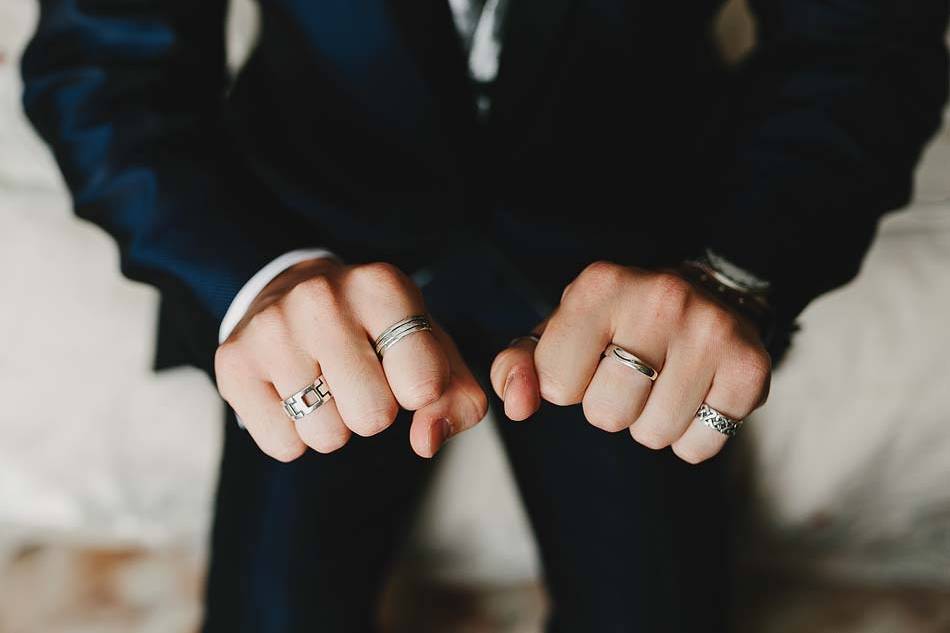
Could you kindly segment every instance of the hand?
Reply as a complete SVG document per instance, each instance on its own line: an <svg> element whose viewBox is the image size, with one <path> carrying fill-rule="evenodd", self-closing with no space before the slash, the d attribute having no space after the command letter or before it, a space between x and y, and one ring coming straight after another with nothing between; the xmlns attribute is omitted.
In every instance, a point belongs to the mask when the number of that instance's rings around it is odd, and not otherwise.
<svg viewBox="0 0 950 633"><path fill-rule="evenodd" d="M613 433L628 428L636 441L655 450L669 446L686 462L698 463L719 453L728 438L693 418L703 402L734 419L742 419L764 403L768 393L771 370L770 359L751 323L713 300L676 274L643 270L600 261L589 266L565 289L560 305L536 331L541 336L537 345L526 338L498 354L492 366L491 379L494 390L504 401L506 416L521 421L536 412L541 399L563 406L582 403L585 416L592 425ZM633 353L660 372L656 381L608 357L600 357L611 342Z"/></svg>
<svg viewBox="0 0 950 633"><path fill-rule="evenodd" d="M410 429L410 444L418 455L431 458L448 437L474 425L486 415L488 401L451 340L434 322L432 331L423 331L407 336L387 350L381 363L377 357L372 343L386 328L408 316L426 313L421 293L403 273L389 264L346 266L329 259L315 259L287 269L262 291L229 338L216 350L215 365L218 389L225 400L232 406L260 448L275 459L288 462L302 455L308 446L324 454L345 446L352 433L369 437L391 426L400 408L415 411ZM281 402L322 375L334 397L300 420L290 420Z"/></svg>

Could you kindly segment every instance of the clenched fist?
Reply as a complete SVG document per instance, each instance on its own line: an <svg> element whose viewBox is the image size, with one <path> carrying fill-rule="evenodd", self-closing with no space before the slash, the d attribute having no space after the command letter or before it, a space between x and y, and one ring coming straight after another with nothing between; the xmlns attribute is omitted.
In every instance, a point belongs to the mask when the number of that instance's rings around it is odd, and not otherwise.
<svg viewBox="0 0 950 633"><path fill-rule="evenodd" d="M406 317L426 313L420 290L399 269L387 264L346 266L330 259L316 259L293 266L275 279L260 293L232 334L216 351L215 366L218 390L239 416L257 444L266 454L285 462L299 457L308 446L322 453L331 452L345 445L353 433L368 437L391 426L400 407L414 412L410 432L410 444L418 455L431 458L447 438L478 423L486 413L488 401L450 338L433 322L431 331L421 331L405 337L386 351L381 363L372 343L385 329ZM333 397L313 412L296 421L289 419L281 402L322 375Z"/></svg>
<svg viewBox="0 0 950 633"><path fill-rule="evenodd" d="M766 401L771 371L770 359L751 323L714 301L674 273L649 271L600 261L587 267L564 291L560 305L537 330L539 342L522 339L496 356L491 373L492 387L503 400L508 418L521 421L536 412L541 398L559 406L582 403L586 419L593 425L613 433L628 428L636 441L655 450L670 446L685 461L698 463L720 452L728 437L697 420L696 412L704 402L728 417L740 420ZM631 352L659 372L654 383L642 373L602 353L611 343Z"/></svg>

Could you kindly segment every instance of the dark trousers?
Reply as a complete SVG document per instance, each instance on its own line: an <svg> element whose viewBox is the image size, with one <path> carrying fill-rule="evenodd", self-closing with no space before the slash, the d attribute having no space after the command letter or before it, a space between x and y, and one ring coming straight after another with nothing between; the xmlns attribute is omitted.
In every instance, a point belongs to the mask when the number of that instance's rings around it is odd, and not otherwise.
<svg viewBox="0 0 950 633"><path fill-rule="evenodd" d="M678 460L670 450L653 451L636 444L627 432L609 434L586 423L579 406L561 407L546 404L530 420L516 424L505 419L493 394L503 441L540 547L546 583L552 604L547 631L559 633L643 632L724 632L730 585L730 515L724 483L724 456L695 467ZM377 602L388 566L401 543L419 492L435 463L414 456L408 444L408 416L402 415L390 429L369 439L356 436L341 450L326 456L310 451L295 462L282 464L265 456L229 415L218 491L207 594L205 633L361 633L373 631ZM540 316L505 266L461 256L437 268L424 290L430 312L453 335L473 370L486 377L493 355L513 337L530 331Z"/></svg>

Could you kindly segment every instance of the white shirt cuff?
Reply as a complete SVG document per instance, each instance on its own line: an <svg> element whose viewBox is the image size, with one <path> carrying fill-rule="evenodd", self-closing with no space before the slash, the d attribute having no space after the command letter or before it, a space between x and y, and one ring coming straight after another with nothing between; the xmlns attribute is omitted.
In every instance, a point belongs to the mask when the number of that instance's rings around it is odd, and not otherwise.
<svg viewBox="0 0 950 633"><path fill-rule="evenodd" d="M340 259L333 253L324 249L315 248L295 250L280 256L270 262L257 272L251 279L246 282L233 299L221 322L219 329L219 344L224 342L244 316L251 304L258 295L270 282L287 269L303 261L319 258L325 258Z"/></svg>

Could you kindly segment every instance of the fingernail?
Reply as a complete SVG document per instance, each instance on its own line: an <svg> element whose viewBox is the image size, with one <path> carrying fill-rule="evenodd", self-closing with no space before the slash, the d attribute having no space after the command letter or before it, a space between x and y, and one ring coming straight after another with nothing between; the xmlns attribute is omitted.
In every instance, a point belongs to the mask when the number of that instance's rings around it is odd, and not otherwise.
<svg viewBox="0 0 950 633"><path fill-rule="evenodd" d="M430 452L433 456L453 433L453 429L449 420L445 418L441 418L433 423L430 427L429 432L429 438Z"/></svg>

